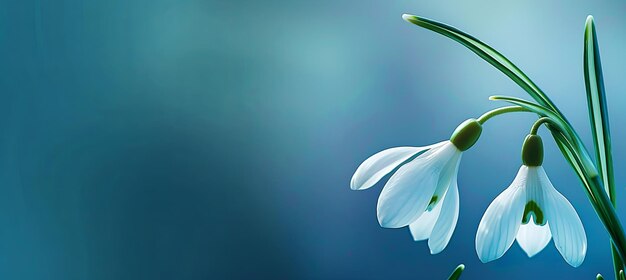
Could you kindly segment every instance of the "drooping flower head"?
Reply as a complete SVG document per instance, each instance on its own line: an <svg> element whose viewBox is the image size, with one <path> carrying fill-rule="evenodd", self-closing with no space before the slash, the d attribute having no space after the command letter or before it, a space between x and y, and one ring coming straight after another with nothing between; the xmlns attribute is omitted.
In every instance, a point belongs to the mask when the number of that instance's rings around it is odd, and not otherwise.
<svg viewBox="0 0 626 280"><path fill-rule="evenodd" d="M581 221L575 210L568 200L554 188L541 165L543 160L543 145L540 137L536 135L528 135L522 149L522 157L523 163L517 175L509 187L504 191L490 204L480 222L476 238L476 249L481 262L488 262L499 258L508 250L515 240L530 258L545 248L552 238L555 246L567 263L574 267L579 266L585 258L587 245L585 232Z"/></svg>
<svg viewBox="0 0 626 280"><path fill-rule="evenodd" d="M357 169L351 180L351 190L363 190L371 187L386 175L397 169L385 185L378 199L377 216L380 226L387 228L398 228L408 226L413 236L416 241L429 239L428 243L432 254L440 253L447 245L451 237L457 222L459 210L459 200L457 184L457 174L460 160L463 152L473 146L478 139L482 131L482 125L474 119L469 119L458 126L450 139L436 144L424 147L398 147L385 150L378 153L365 160Z"/></svg>

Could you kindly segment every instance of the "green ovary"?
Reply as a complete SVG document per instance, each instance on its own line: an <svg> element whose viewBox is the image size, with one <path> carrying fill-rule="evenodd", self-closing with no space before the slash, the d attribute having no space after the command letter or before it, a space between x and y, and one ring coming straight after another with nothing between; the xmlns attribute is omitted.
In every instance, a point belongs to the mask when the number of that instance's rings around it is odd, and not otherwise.
<svg viewBox="0 0 626 280"><path fill-rule="evenodd" d="M530 217L532 216L535 224L538 225L545 225L546 222L544 216L543 212L540 208L538 204L534 201L533 202L532 200L526 203L522 220L522 224L526 224L530 221Z"/></svg>

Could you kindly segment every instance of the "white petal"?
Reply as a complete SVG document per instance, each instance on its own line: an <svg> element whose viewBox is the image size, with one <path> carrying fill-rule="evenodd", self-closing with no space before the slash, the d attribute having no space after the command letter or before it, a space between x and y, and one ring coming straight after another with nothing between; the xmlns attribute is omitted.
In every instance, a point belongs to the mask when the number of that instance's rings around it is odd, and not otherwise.
<svg viewBox="0 0 626 280"><path fill-rule="evenodd" d="M363 190L371 187L376 184L379 180L401 164L416 154L425 150L432 148L432 146L425 147L399 147L387 149L377 153L365 160L356 170L351 180L350 186L352 190Z"/></svg>
<svg viewBox="0 0 626 280"><path fill-rule="evenodd" d="M428 239L431 235L433 229L441 212L442 203L437 203L435 207L431 211L427 211L422 214L419 218L410 224L409 223L409 228L412 236L415 241L419 241Z"/></svg>
<svg viewBox="0 0 626 280"><path fill-rule="evenodd" d="M480 260L484 263L500 258L510 247L515 239L521 222L525 204L525 192L522 184L524 183L527 170L523 165L512 184L491 203L483 216L479 225L476 237L476 249Z"/></svg>
<svg viewBox="0 0 626 280"><path fill-rule="evenodd" d="M516 239L521 248L525 251L528 257L532 257L544 249L547 245L552 237L548 224L541 226L535 224L532 215L528 224L522 225L520 227Z"/></svg>
<svg viewBox="0 0 626 280"><path fill-rule="evenodd" d="M453 184L456 185L456 181L460 162L462 156L462 152L451 143L441 147L440 149L449 149L448 153L452 154L448 162L441 171L439 179L436 190L434 195L442 199L443 196Z"/></svg>
<svg viewBox="0 0 626 280"><path fill-rule="evenodd" d="M454 155L455 150L449 149L444 149L445 145L428 151L400 167L396 173L395 172L384 187L379 197L377 207L377 215L380 226L388 228L397 228L406 226L413 222L423 214L429 204L437 186L441 171L448 162Z"/></svg>
<svg viewBox="0 0 626 280"><path fill-rule="evenodd" d="M428 243L431 253L432 254L440 253L446 247L450 240L456 226L459 214L459 197L456 176L452 180L451 185L440 203L442 209L440 214L430 236Z"/></svg>
<svg viewBox="0 0 626 280"><path fill-rule="evenodd" d="M550 230L553 236L555 246L567 263L574 267L578 267L584 260L586 254L587 246L586 236L583 225L575 210L568 200L553 187L542 168L539 173L542 182L544 193L546 217L549 224Z"/></svg>

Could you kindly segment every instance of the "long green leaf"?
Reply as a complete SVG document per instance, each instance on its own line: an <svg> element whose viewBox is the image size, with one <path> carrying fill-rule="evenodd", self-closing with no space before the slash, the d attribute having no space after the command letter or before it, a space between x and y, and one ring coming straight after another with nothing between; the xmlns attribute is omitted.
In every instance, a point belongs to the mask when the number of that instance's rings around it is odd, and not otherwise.
<svg viewBox="0 0 626 280"><path fill-rule="evenodd" d="M605 188L615 206L615 195L613 185L614 178L611 151L611 147L609 123L600 58L597 41L593 17L589 16L586 22L584 41L584 74L591 126L594 140L594 145L597 158L596 161L604 183Z"/></svg>
<svg viewBox="0 0 626 280"><path fill-rule="evenodd" d="M489 63L498 69L510 78L542 105L552 110L561 115L560 111L542 90L524 73L520 69L504 56L494 49L476 38L454 27L426 18L414 15L404 14L403 19L411 23L438 33L454 40L465 46Z"/></svg>
<svg viewBox="0 0 626 280"><path fill-rule="evenodd" d="M584 74L590 120L593 136L596 161L604 186L613 206L616 207L616 198L614 182L614 175L612 157L610 131L608 112L605 94L600 55L597 40L594 21L592 16L588 16L585 26L583 59L584 69ZM624 265L621 259L617 254L615 246L611 243L615 276L619 275L620 270L624 270Z"/></svg>
<svg viewBox="0 0 626 280"><path fill-rule="evenodd" d="M489 97L490 100L499 101L505 101L528 109L533 112L545 117L550 117L556 121L563 122L560 116L559 116L554 112L548 108L543 106L524 99L515 97L507 96L494 95Z"/></svg>

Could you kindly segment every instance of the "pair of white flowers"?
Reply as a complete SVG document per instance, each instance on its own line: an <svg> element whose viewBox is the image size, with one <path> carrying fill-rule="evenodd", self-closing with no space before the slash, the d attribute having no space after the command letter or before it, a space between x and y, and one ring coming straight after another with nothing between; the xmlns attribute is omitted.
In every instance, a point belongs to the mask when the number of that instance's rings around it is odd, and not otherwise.
<svg viewBox="0 0 626 280"><path fill-rule="evenodd" d="M456 226L459 214L459 193L457 183L457 176L459 165L463 152L471 147L478 139L482 130L482 125L473 118L458 126L451 139L430 146L422 147L397 147L382 151L365 160L357 169L351 180L351 190L362 190L370 188L386 175L396 170L385 185L379 197L377 207L377 215L380 226L387 228L399 228L408 226L415 241L427 240L432 255L441 252L448 244ZM529 135L524 143L522 154L523 164L512 183L490 204L480 222L476 237L476 249L479 259L484 263L500 258L511 246L515 240L530 258L543 250L552 238L557 249L569 265L578 267L585 258L587 243L583 225L575 210L568 200L554 188L541 165L543 158L541 138L536 135Z"/></svg>

